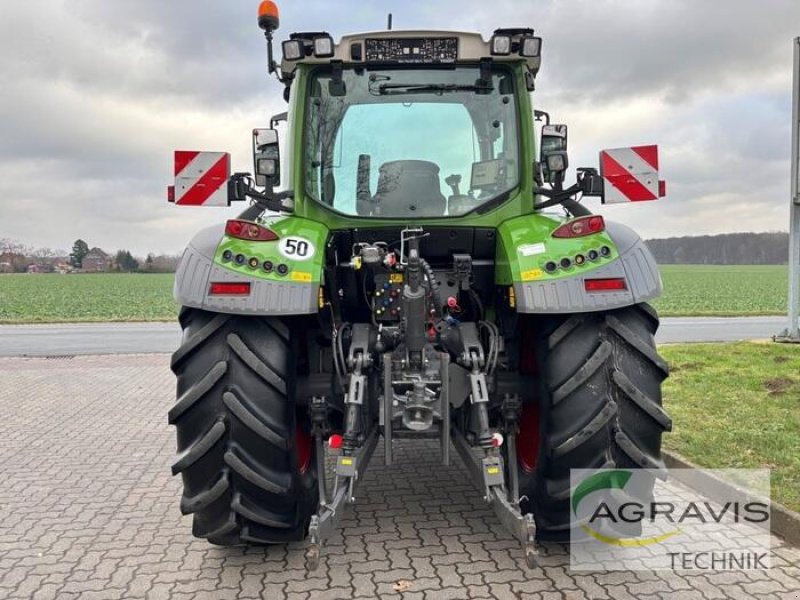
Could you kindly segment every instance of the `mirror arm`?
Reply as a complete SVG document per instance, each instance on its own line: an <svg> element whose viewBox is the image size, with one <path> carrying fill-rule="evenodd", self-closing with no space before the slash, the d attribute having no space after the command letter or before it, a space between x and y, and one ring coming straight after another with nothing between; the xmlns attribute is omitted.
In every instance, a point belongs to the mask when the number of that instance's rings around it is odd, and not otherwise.
<svg viewBox="0 0 800 600"><path fill-rule="evenodd" d="M293 191L287 191L268 197L255 191L255 195L249 191L247 195L256 201L241 213L238 217L240 219L253 221L266 211L277 212L289 212L288 208L282 204L282 200L293 196Z"/></svg>
<svg viewBox="0 0 800 600"><path fill-rule="evenodd" d="M543 170L542 163L538 161L534 163L534 182L540 189L543 185L544 187Z"/></svg>
<svg viewBox="0 0 800 600"><path fill-rule="evenodd" d="M270 193L272 192L262 193L252 188L246 191L246 195L256 201L250 208L257 207L262 213L266 210L274 212L286 212L290 209L284 205L282 201L288 198L293 198L294 193L293 190L289 190L277 193Z"/></svg>
<svg viewBox="0 0 800 600"><path fill-rule="evenodd" d="M562 204L571 213L575 216L575 209L579 212L584 211L589 211L571 197L580 192L580 188L579 184L575 184L566 189L560 190L537 189L535 193L546 197L549 199L539 204L534 204L534 209L539 210Z"/></svg>
<svg viewBox="0 0 800 600"><path fill-rule="evenodd" d="M264 192L260 192L253 187L251 177L249 173L235 173L229 181L229 186L236 190L236 199L241 200L248 198L254 200L253 204L242 212L239 218L246 220L253 220L266 211L277 212L290 212L291 208L284 205L283 200L294 197L294 190L288 190L275 193L270 190Z"/></svg>
<svg viewBox="0 0 800 600"><path fill-rule="evenodd" d="M280 122L286 122L288 119L288 112L284 111L284 112L273 115L270 120L270 125L272 129L275 129Z"/></svg>
<svg viewBox="0 0 800 600"><path fill-rule="evenodd" d="M548 112L540 110L534 110L534 114L535 120L539 121L543 118L545 119L545 123L546 125L550 125L550 116Z"/></svg>

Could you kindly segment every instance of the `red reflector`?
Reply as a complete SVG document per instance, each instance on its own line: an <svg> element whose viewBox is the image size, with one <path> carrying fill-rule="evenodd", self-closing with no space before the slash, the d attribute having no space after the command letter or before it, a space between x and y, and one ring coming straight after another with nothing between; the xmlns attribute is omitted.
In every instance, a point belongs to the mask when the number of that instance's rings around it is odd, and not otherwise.
<svg viewBox="0 0 800 600"><path fill-rule="evenodd" d="M519 463L524 472L529 473L533 473L537 465L540 451L540 412L538 403L523 403L522 412L519 422L519 430L517 434L518 458Z"/></svg>
<svg viewBox="0 0 800 600"><path fill-rule="evenodd" d="M558 227L551 235L556 238L570 238L581 237L594 234L605 230L605 225L603 217L598 215L591 215L589 216L581 217L568 222Z"/></svg>
<svg viewBox="0 0 800 600"><path fill-rule="evenodd" d="M167 189L167 196L168 202L173 203L175 202L175 187L174 185L170 185Z"/></svg>
<svg viewBox="0 0 800 600"><path fill-rule="evenodd" d="M251 284L248 282L213 282L210 286L209 295L250 295Z"/></svg>
<svg viewBox="0 0 800 600"><path fill-rule="evenodd" d="M585 285L585 290L588 292L599 292L622 291L627 289L625 278L608 278L606 279L587 279L584 281Z"/></svg>
<svg viewBox="0 0 800 600"><path fill-rule="evenodd" d="M338 434L332 434L328 440L329 447L332 449L340 449L343 444L343 437Z"/></svg>
<svg viewBox="0 0 800 600"><path fill-rule="evenodd" d="M277 234L270 230L255 223L249 221L235 220L229 220L226 224L226 235L239 239L250 241L273 241L278 239Z"/></svg>
<svg viewBox="0 0 800 600"><path fill-rule="evenodd" d="M659 197L665 197L666 195L666 181L664 180L660 180L659 183Z"/></svg>

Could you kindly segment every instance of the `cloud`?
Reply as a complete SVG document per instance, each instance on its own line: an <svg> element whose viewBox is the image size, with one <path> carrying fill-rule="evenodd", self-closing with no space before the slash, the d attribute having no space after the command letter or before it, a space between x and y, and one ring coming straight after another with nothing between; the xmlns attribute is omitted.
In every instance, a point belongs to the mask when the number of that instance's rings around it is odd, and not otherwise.
<svg viewBox="0 0 800 600"><path fill-rule="evenodd" d="M177 148L232 151L236 170L249 170L249 130L285 108L279 83L267 78L264 41L254 22L257 2L139 0L134 2L28 0L7 5L0 26L0 75L4 80L0 103L0 235L35 245L69 247L77 236L108 249L129 248L135 253L180 251L195 230L233 214L236 209L179 209L164 202L165 187L171 178L171 152ZM659 142L670 198L646 205L605 207L604 213L637 227L644 236L787 228L791 44L800 16L800 3L787 1L764 3L741 0L719 3L666 0L636 3L617 1L457 2L329 2L315 1L282 3L280 39L294 31L329 30L337 37L347 32L381 29L392 11L396 28L478 30L487 38L495 27L528 25L544 36L544 58L533 102L570 126L571 164L594 166L600 148Z"/></svg>

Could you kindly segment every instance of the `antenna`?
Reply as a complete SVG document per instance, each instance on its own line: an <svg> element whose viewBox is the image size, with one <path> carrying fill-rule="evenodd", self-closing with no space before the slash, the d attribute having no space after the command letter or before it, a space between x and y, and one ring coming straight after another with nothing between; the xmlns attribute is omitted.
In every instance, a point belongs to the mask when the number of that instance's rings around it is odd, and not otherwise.
<svg viewBox="0 0 800 600"><path fill-rule="evenodd" d="M392 13L389 13L388 16L388 23L387 28L388 30L392 30L392 24L393 20Z"/></svg>

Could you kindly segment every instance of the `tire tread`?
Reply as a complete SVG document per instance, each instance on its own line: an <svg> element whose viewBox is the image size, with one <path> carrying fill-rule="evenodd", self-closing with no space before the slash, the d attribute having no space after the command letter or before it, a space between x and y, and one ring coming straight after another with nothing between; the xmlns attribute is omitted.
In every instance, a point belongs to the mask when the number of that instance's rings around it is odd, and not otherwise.
<svg viewBox="0 0 800 600"><path fill-rule="evenodd" d="M171 363L178 380L178 399L168 413L168 419L177 429L178 451L172 466L173 473L181 476L184 485L180 505L181 513L193 515L193 534L215 544L232 545L251 541L259 543L283 543L304 539L309 521L318 504L315 461L306 471L300 473L293 434L304 417L295 407L291 377L295 367L292 343L296 329L279 319L218 314L191 308L182 308L179 319L184 331L184 342L174 355Z"/></svg>
<svg viewBox="0 0 800 600"><path fill-rule="evenodd" d="M539 318L536 323L539 370L543 379L541 403L542 419L542 445L535 473L521 476L520 489L522 510L533 512L537 523L537 537L541 540L570 541L570 468L604 468L647 467L664 474L664 465L660 457L661 433L671 429L671 419L661 405L660 384L668 375L668 365L658 354L653 340L659 321L655 311L646 304L611 311Z"/></svg>

